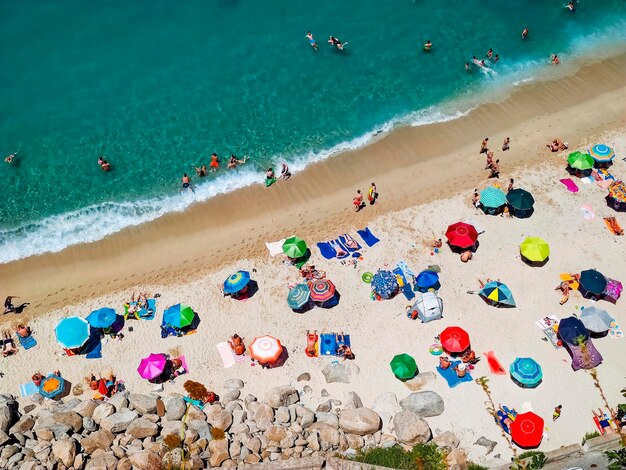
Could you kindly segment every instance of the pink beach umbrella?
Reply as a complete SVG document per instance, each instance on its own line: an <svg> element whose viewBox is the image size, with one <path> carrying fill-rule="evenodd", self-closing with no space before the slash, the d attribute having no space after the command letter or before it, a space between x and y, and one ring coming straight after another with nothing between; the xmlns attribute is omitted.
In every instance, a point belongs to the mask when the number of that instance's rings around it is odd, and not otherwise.
<svg viewBox="0 0 626 470"><path fill-rule="evenodd" d="M252 358L257 360L259 363L264 364L272 363L276 362L282 353L283 347L279 340L269 335L256 337L249 346L249 350Z"/></svg>
<svg viewBox="0 0 626 470"><path fill-rule="evenodd" d="M137 370L139 374L142 378L150 380L155 378L159 376L164 370L166 365L167 357L163 354L150 354L149 356L141 360L140 364Z"/></svg>

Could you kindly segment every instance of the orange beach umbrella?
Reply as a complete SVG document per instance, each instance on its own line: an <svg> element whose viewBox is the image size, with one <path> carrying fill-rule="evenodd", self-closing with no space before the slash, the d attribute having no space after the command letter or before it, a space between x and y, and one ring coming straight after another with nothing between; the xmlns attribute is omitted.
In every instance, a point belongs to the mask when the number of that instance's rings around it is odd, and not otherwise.
<svg viewBox="0 0 626 470"><path fill-rule="evenodd" d="M266 364L276 362L282 353L283 347L280 340L268 335L263 335L265 336L256 337L249 346L250 356L262 364Z"/></svg>

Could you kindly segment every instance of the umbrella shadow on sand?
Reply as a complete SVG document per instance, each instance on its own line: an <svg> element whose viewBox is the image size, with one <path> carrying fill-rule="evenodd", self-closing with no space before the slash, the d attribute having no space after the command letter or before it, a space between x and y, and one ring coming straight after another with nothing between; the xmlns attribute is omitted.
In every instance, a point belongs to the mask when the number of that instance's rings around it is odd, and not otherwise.
<svg viewBox="0 0 626 470"><path fill-rule="evenodd" d="M262 365L263 368L271 368L269 369L277 368L283 366L289 357L288 351L286 347L283 346L282 349L280 356L274 362L267 364Z"/></svg>

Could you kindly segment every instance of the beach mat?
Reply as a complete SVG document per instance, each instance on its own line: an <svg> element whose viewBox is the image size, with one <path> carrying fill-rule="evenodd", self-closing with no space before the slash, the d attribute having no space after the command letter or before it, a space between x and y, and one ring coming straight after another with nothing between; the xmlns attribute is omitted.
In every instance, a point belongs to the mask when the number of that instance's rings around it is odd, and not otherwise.
<svg viewBox="0 0 626 470"><path fill-rule="evenodd" d="M362 248L360 244L355 240L347 234L340 235L338 239L342 245L346 248L348 252L353 253L361 249Z"/></svg>
<svg viewBox="0 0 626 470"><path fill-rule="evenodd" d="M216 347L221 358L225 368L229 368L236 364L234 354L230 346L227 342L217 343Z"/></svg>
<svg viewBox="0 0 626 470"><path fill-rule="evenodd" d="M570 192L575 193L579 191L579 189L575 182L569 178L565 178L567 179L561 179L559 180Z"/></svg>
<svg viewBox="0 0 626 470"><path fill-rule="evenodd" d="M153 299L147 299L148 307L148 309L142 309L137 312L141 320L151 320L155 318L156 314L156 299L152 298Z"/></svg>
<svg viewBox="0 0 626 470"><path fill-rule="evenodd" d="M24 338L19 335L17 335L18 341L21 346L26 350L30 349L35 346L37 345L37 341L33 336L32 334Z"/></svg>
<svg viewBox="0 0 626 470"><path fill-rule="evenodd" d="M336 340L336 336L334 333L330 334L322 333L319 340L320 355L336 355L337 348L338 346Z"/></svg>
<svg viewBox="0 0 626 470"><path fill-rule="evenodd" d="M506 375L506 371L496 357L493 351L488 351L483 353L487 360L491 373L495 375Z"/></svg>
<svg viewBox="0 0 626 470"><path fill-rule="evenodd" d="M275 242L265 242L265 244L269 252L270 256L274 257L275 256L283 253L283 249L282 248L284 241L285 243L286 238L281 239Z"/></svg>
<svg viewBox="0 0 626 470"><path fill-rule="evenodd" d="M330 243L326 242L319 242L318 241L317 246L320 251L320 254L326 259L333 259L335 258L337 254L335 250L331 245Z"/></svg>
<svg viewBox="0 0 626 470"><path fill-rule="evenodd" d="M337 259L341 259L345 258L349 256L349 251L342 245L338 239L334 239L336 240L330 240L329 243L332 248L335 252L335 256Z"/></svg>
<svg viewBox="0 0 626 470"><path fill-rule="evenodd" d="M27 397L35 394L39 392L39 388L31 381L28 382L19 386L20 390L20 393L22 397Z"/></svg>
<svg viewBox="0 0 626 470"><path fill-rule="evenodd" d="M592 207L588 204L583 204L581 207L581 211L584 218L589 221L594 219L595 215L595 214Z"/></svg>
<svg viewBox="0 0 626 470"><path fill-rule="evenodd" d="M612 217L607 217L603 219L607 227L614 235L618 235L619 236L624 234L624 232L622 228L617 221L615 217L611 216Z"/></svg>
<svg viewBox="0 0 626 470"><path fill-rule="evenodd" d="M410 284L407 280L402 269L398 265L393 271L393 273L400 277L403 281L402 284L401 289L407 300L411 300L415 298L415 294Z"/></svg>
<svg viewBox="0 0 626 470"><path fill-rule="evenodd" d="M473 380L468 369L465 376L460 378L457 376L456 371L452 369L462 362L460 361L452 361L452 365L447 369L443 369L438 366L437 370L441 376L445 379L449 387L453 388L463 382L470 382Z"/></svg>
<svg viewBox="0 0 626 470"><path fill-rule="evenodd" d="M367 246L371 247L380 241L377 237L372 234L368 226L362 230L357 230L358 235L360 236L367 245Z"/></svg>

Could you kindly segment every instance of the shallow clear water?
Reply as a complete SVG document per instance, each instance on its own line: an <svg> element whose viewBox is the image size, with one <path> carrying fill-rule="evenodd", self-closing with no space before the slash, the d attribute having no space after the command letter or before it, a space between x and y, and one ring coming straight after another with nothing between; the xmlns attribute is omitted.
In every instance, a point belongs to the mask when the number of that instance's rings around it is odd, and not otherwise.
<svg viewBox="0 0 626 470"><path fill-rule="evenodd" d="M0 3L0 153L19 152L16 166L0 165L3 196L0 200L0 262L62 248L70 244L95 240L129 225L144 222L172 210L182 210L192 202L263 180L262 168L286 160L295 168L328 155L330 149L364 143L371 132L395 123L429 122L457 112L440 104L502 87L547 70L549 54L556 52L566 60L576 54L592 53L594 47L626 40L626 4L621 0L579 0L577 13L571 14L558 2L482 0L437 4L420 0L316 2L273 0L106 1L95 2L6 0ZM231 153L250 156L250 162L234 173L223 169L202 181L196 178L197 194L178 195L181 174L194 172L194 166L208 161L213 150L225 159ZM490 47L502 58L489 73L463 70L473 54L482 59ZM349 43L341 54L326 43L330 33ZM95 162L103 153L113 165L111 173L103 173ZM315 34L320 51L314 52L304 37L309 28ZM428 54L420 46L429 38L435 46ZM528 25L531 36L522 41L519 34Z"/></svg>

